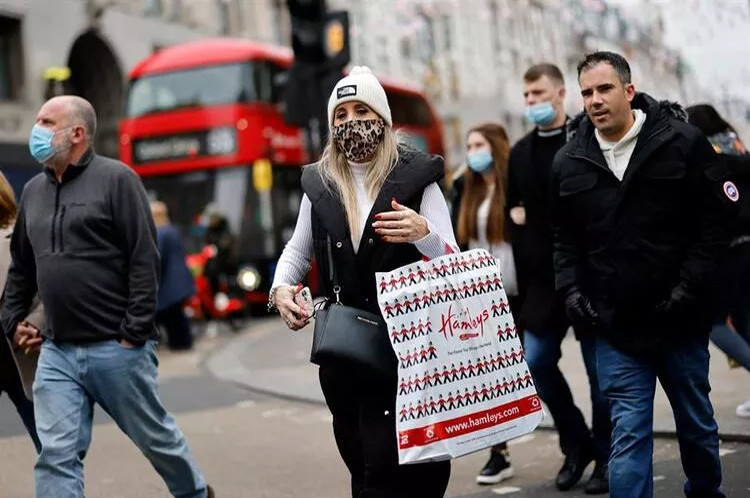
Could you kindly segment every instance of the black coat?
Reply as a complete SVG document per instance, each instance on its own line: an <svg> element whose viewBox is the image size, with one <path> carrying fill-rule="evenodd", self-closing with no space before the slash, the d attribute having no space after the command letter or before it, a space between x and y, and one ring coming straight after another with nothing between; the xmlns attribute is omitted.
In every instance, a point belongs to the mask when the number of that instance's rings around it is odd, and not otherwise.
<svg viewBox="0 0 750 498"><path fill-rule="evenodd" d="M560 291L576 283L592 299L602 318L598 332L608 338L617 348L637 353L661 348L680 336L709 333L712 313L707 298L707 279L732 234L728 228L730 202L722 189L729 174L726 166L717 161L712 147L696 128L684 122L685 114L681 107L655 100L644 94L637 94L631 105L644 111L647 116L622 182L610 171L596 139L591 121L583 116L574 138L556 155L551 186L556 286ZM681 283L696 297L689 312L668 316L655 310L657 305L669 297L672 289Z"/></svg>
<svg viewBox="0 0 750 498"><path fill-rule="evenodd" d="M315 257L322 277L322 286L328 299L335 299L328 260L328 236L331 240L331 254L341 290L340 299L343 304L379 314L375 273L391 271L395 269L420 260L422 256L413 244L396 244L383 242L372 227L376 214L391 211L391 198L419 213L424 190L429 185L440 180L444 173L444 163L441 157L407 149L400 149L398 162L385 181L376 199L365 226L358 252L354 252L349 228L343 207L336 193L325 185L318 171L319 165L312 165L304 168L301 181L303 190L310 200L312 208L312 230Z"/></svg>
<svg viewBox="0 0 750 498"><path fill-rule="evenodd" d="M552 246L552 231L549 213L549 186L552 164L548 165L549 176L541 177L538 173L539 169L533 164L534 130L517 142L510 151L508 171L507 209L522 205L526 211L526 225L517 225L511 222L511 237L520 295L521 307L518 320L520 327L537 333L558 331L565 328L569 325L561 300L555 289Z"/></svg>

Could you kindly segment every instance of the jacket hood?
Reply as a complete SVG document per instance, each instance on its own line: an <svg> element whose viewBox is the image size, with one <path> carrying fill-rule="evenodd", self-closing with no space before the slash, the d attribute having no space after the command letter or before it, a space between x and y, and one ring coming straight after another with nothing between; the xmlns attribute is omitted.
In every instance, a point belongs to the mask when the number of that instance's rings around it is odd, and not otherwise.
<svg viewBox="0 0 750 498"><path fill-rule="evenodd" d="M636 92L635 96L631 104L631 108L643 110L647 115L648 121L653 122L657 118L663 118L674 119L684 122L688 122L688 116L687 112L683 106L677 102L666 100L658 101L646 93L640 92ZM583 110L574 117L568 121L567 129L570 136L580 133L585 135L587 131L593 133L593 123Z"/></svg>

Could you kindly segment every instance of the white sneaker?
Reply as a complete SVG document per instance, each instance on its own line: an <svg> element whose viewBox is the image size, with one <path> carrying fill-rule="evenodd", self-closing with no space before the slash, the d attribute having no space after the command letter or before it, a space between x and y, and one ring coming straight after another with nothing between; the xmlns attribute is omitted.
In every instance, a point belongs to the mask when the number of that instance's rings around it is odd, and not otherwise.
<svg viewBox="0 0 750 498"><path fill-rule="evenodd" d="M736 407L736 415L739 417L746 418L750 418L750 399L747 400L747 401L740 405Z"/></svg>

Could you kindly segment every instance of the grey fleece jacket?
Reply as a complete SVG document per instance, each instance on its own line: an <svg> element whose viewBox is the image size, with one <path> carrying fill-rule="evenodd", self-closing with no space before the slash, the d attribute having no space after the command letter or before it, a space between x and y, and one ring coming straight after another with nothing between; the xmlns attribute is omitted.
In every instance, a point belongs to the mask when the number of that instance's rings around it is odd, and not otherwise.
<svg viewBox="0 0 750 498"><path fill-rule="evenodd" d="M19 213L11 243L12 262L8 275L1 319L6 333L15 329L15 324L27 315L34 295L38 292L44 305L46 324L42 332L46 338L59 342L85 342L123 338L139 345L157 336L154 320L158 282L159 257L156 246L154 225L145 191L137 175L123 163L97 155L89 149L78 164L70 165L59 184L52 170L48 168L27 183L21 196Z"/></svg>

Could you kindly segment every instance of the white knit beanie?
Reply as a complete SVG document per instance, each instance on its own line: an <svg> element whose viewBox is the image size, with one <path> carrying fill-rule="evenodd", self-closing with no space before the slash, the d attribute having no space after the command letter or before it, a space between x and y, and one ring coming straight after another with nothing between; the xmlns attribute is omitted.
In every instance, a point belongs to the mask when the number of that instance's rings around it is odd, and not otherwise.
<svg viewBox="0 0 750 498"><path fill-rule="evenodd" d="M359 101L367 105L381 117L382 117L388 126L392 126L391 112L385 91L380 83L369 68L365 66L355 66L346 77L342 78L336 85L329 99L328 106L328 115L329 127L333 122L333 113L337 106L343 103L353 101Z"/></svg>

